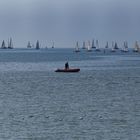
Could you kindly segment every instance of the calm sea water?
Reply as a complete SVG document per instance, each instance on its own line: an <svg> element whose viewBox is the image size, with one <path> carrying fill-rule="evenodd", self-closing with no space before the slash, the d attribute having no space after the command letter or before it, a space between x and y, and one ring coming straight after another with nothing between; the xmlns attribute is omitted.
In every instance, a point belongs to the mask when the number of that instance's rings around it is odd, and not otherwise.
<svg viewBox="0 0 140 140"><path fill-rule="evenodd" d="M42 50L12 49L14 50L0 50L0 139L3 140L140 140L140 54L131 52L127 53L116 52L111 54L108 50L105 54L102 52L89 52L83 51L79 53L74 53L72 49L54 49ZM69 61L70 67L77 67L82 70L78 73L55 73L54 70L58 68L63 68L66 61Z"/></svg>

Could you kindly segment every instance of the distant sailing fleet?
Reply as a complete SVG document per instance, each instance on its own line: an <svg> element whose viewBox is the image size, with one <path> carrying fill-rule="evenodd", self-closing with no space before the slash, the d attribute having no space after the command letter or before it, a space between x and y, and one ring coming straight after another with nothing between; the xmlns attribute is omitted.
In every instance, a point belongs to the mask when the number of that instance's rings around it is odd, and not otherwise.
<svg viewBox="0 0 140 140"><path fill-rule="evenodd" d="M9 40L8 38L8 42L7 46L4 40L3 40L1 45L1 49L13 49L14 48L12 38L10 38ZM37 49L37 50L41 48L41 46L39 42L39 40L37 40L35 47L34 44L31 44L30 41L28 41L27 48L33 48ZM54 43L53 41L52 48L54 48ZM47 46L46 47L47 49Z"/></svg>
<svg viewBox="0 0 140 140"><path fill-rule="evenodd" d="M2 42L1 49L13 49L13 45L12 38L11 38L9 39L8 40L8 46L6 46L6 44L4 40Z"/></svg>
<svg viewBox="0 0 140 140"><path fill-rule="evenodd" d="M80 52L81 49L84 49L88 51L89 52L93 51L97 51L100 52L101 50L101 48L99 46L99 42L97 39L95 42L93 38L92 42L90 41L83 41L83 43L81 47L80 46L78 40L76 43L74 51L76 52ZM109 51L114 52L119 49L123 52L127 52L129 51L128 46L127 40L126 42L125 40L121 48L119 48L117 42L112 42L111 49L111 50ZM8 43L7 46L4 40L3 40L1 45L1 49L12 49L14 48L13 44L12 39L13 38L8 39ZM37 49L37 50L41 48L41 46L39 42L39 41L38 39L35 46L28 41L27 46L27 48L33 48ZM135 52L140 52L140 47L137 40L136 42L135 40L135 42L133 50ZM104 51L109 48L109 42L106 42L106 44L104 48ZM54 48L54 41L53 43L51 48ZM47 48L47 47L48 46L44 47Z"/></svg>
<svg viewBox="0 0 140 140"><path fill-rule="evenodd" d="M101 48L99 46L99 42L97 39L96 41L92 40L92 44L90 41L85 42L84 40L82 46L80 47L79 43L77 40L76 45L74 51L76 52L80 52L80 49L84 49L88 51L89 52L93 51L97 51L100 52L101 50ZM119 48L117 42L113 42L112 41L111 52L117 52L115 51L120 49L122 52L127 52L129 51L128 46L127 40L126 42L125 40L121 48ZM137 41L136 40L133 50L135 52L140 52L140 47ZM107 41L106 44L104 48L104 51L109 48L109 44Z"/></svg>
<svg viewBox="0 0 140 140"><path fill-rule="evenodd" d="M36 44L35 49L40 49L41 47L40 42L39 44L39 40L37 40ZM34 48L34 45L33 44L31 45L30 41L28 41L27 48ZM53 43L51 48L54 48L54 41ZM47 49L49 47L46 46L45 48Z"/></svg>

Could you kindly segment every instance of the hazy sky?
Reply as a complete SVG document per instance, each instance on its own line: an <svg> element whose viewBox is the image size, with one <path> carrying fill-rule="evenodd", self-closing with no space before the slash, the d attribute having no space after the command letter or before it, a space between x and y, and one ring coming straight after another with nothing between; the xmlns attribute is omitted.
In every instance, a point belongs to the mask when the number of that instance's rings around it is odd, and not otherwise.
<svg viewBox="0 0 140 140"><path fill-rule="evenodd" d="M7 37L12 37L16 47L26 47L28 39L29 40L34 43L39 39L43 47L47 45L50 46L54 40L56 46L61 47L72 47L77 40L81 42L84 40L98 39L101 44L105 43L107 40L111 42L111 40L121 42L127 39L131 44L136 40L140 41L140 0L0 0L0 41L9 39Z"/></svg>

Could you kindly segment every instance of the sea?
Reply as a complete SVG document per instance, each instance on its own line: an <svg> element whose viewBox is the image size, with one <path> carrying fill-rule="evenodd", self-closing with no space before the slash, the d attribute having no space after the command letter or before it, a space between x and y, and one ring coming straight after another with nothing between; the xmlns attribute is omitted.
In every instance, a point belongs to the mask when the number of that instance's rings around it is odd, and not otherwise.
<svg viewBox="0 0 140 140"><path fill-rule="evenodd" d="M84 49L77 53L71 48L52 48L36 50L34 49L1 49L0 52L0 140L140 140L140 53L134 53L131 48L128 53L119 51L112 52L108 49L97 52L96 51L88 52ZM64 65L68 60L70 68L80 68L80 72L76 73L58 73L54 71L58 68L64 68Z"/></svg>

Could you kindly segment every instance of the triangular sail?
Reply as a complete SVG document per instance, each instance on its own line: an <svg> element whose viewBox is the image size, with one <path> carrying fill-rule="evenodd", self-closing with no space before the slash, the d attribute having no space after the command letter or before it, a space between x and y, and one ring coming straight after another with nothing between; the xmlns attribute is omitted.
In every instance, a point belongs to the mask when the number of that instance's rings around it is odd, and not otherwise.
<svg viewBox="0 0 140 140"><path fill-rule="evenodd" d="M10 42L8 39L8 48L11 49L13 48L13 45L12 38L10 38Z"/></svg>
<svg viewBox="0 0 140 140"><path fill-rule="evenodd" d="M100 51L99 47L99 43L97 39L96 41L96 51Z"/></svg>
<svg viewBox="0 0 140 140"><path fill-rule="evenodd" d="M115 52L114 43L113 41L112 43L112 47L111 52Z"/></svg>
<svg viewBox="0 0 140 140"><path fill-rule="evenodd" d="M124 43L125 52L128 52L128 44L126 40Z"/></svg>
<svg viewBox="0 0 140 140"><path fill-rule="evenodd" d="M1 47L2 49L6 49L5 42L3 39Z"/></svg>
<svg viewBox="0 0 140 140"><path fill-rule="evenodd" d="M87 46L87 51L90 51L88 52L92 51L91 48L90 41L88 41Z"/></svg>
<svg viewBox="0 0 140 140"><path fill-rule="evenodd" d="M107 41L105 48L109 48L108 42Z"/></svg>
<svg viewBox="0 0 140 140"><path fill-rule="evenodd" d="M75 52L80 52L78 40L76 43Z"/></svg>
<svg viewBox="0 0 140 140"><path fill-rule="evenodd" d="M117 42L115 42L114 49L119 49L118 46Z"/></svg>
<svg viewBox="0 0 140 140"><path fill-rule="evenodd" d="M40 49L40 45L38 40L37 39L36 45L36 49Z"/></svg>
<svg viewBox="0 0 140 140"><path fill-rule="evenodd" d="M92 41L92 48L96 48L96 46L94 44L94 38Z"/></svg>
<svg viewBox="0 0 140 140"><path fill-rule="evenodd" d="M140 48L138 42L136 40L134 48L134 52L138 52Z"/></svg>
<svg viewBox="0 0 140 140"><path fill-rule="evenodd" d="M32 47L30 41L28 41L27 48L31 48Z"/></svg>

